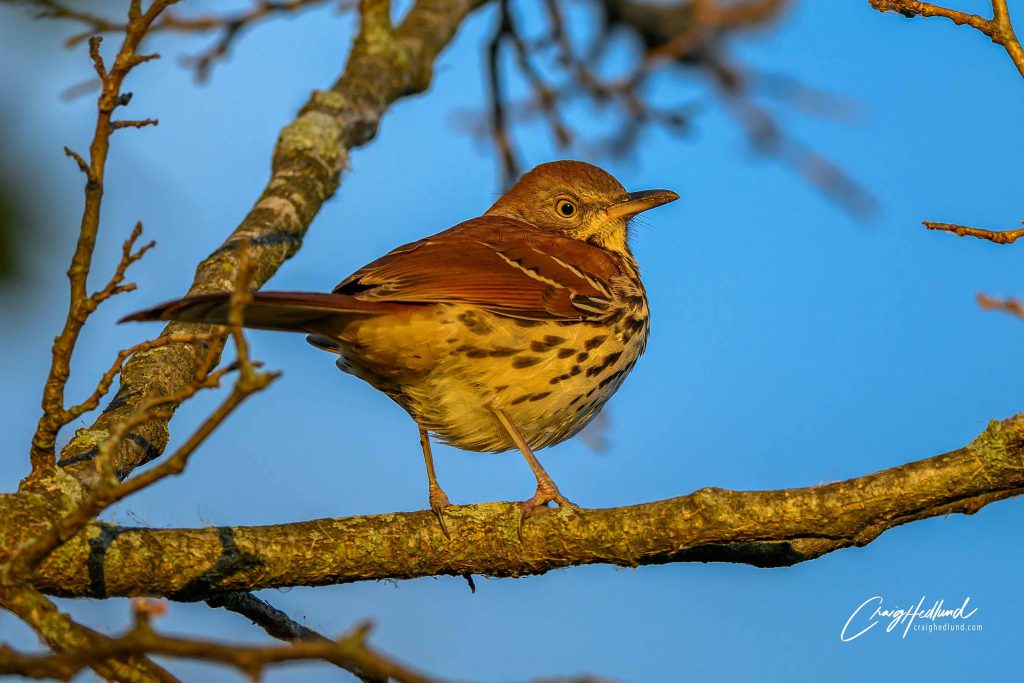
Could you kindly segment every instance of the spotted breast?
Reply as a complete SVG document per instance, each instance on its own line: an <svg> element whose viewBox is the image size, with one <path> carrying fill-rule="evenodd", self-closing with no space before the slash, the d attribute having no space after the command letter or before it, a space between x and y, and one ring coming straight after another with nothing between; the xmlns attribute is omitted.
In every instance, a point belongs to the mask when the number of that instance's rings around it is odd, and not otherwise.
<svg viewBox="0 0 1024 683"><path fill-rule="evenodd" d="M380 299L410 301L415 295L433 298L434 305L404 316L370 317L347 324L339 335L344 343L330 345L341 356L337 365L385 392L406 409L420 425L452 445L466 450L498 452L516 448L506 431L493 419L494 408L504 411L532 448L551 446L576 434L596 415L621 384L645 349L648 333L648 307L635 262L587 244L542 233L524 235L520 224L510 238L502 221L492 221L486 230L475 224L458 226L434 238L403 246L347 278L334 291L368 301ZM479 277L492 279L494 292L520 296L521 282L512 290L504 280L528 278L540 291L534 302L512 301L486 308L459 302L459 278L446 278L443 292L430 292L430 283L418 278L415 293L403 293L397 271L419 269L419 259L430 260L433 272L462 272L475 268ZM446 260L459 260L458 270L446 267Z"/></svg>

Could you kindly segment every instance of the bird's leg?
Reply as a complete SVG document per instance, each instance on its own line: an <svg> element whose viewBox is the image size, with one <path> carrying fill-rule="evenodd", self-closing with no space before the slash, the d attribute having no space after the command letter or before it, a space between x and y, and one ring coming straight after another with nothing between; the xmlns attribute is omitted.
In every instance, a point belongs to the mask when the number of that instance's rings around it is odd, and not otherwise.
<svg viewBox="0 0 1024 683"><path fill-rule="evenodd" d="M443 510L450 505L448 497L438 484L434 467L433 459L427 430L420 426L419 432L421 445L427 472L430 508L435 514L440 524L442 531L446 538L450 538L443 516Z"/></svg>
<svg viewBox="0 0 1024 683"><path fill-rule="evenodd" d="M579 508L579 506L573 503L561 494L557 486L543 467L522 436L503 411L496 408L491 409L498 421L519 449L531 468L537 480L538 485L535 494L529 499L520 503L521 511L517 531L520 541L522 537L523 521L530 516L537 507L545 506L550 502L556 502L560 507Z"/></svg>

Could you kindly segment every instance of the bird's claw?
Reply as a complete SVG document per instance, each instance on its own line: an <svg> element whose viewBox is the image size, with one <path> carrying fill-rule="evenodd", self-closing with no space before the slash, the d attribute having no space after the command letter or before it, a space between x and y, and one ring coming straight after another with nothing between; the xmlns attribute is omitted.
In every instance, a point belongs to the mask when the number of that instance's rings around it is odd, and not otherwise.
<svg viewBox="0 0 1024 683"><path fill-rule="evenodd" d="M574 503L561 494L554 482L542 482L538 483L537 491L531 498L520 503L520 513L517 529L518 541L523 542L523 528L525 520L533 514L534 510L540 507L545 507L552 502L556 503L560 508L581 509L579 505Z"/></svg>
<svg viewBox="0 0 1024 683"><path fill-rule="evenodd" d="M441 529L446 539L450 539L451 537L447 529L443 514L444 509L451 505L447 496L440 487L431 487L429 493L429 503L432 511L438 519Z"/></svg>

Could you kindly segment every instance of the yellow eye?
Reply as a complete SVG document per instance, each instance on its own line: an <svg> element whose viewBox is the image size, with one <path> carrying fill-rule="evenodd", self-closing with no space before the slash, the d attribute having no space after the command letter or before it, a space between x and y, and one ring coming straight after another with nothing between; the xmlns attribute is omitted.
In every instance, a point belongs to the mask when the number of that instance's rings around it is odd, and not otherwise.
<svg viewBox="0 0 1024 683"><path fill-rule="evenodd" d="M566 199L559 199L556 204L556 211L562 218L571 218L577 213L577 207L573 202Z"/></svg>

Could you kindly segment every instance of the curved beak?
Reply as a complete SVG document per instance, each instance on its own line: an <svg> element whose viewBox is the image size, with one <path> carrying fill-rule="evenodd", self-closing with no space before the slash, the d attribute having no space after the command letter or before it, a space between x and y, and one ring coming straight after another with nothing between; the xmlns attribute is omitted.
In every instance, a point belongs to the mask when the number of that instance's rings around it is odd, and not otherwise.
<svg viewBox="0 0 1024 683"><path fill-rule="evenodd" d="M625 217L631 217L642 212L671 202L680 198L675 191L660 189L629 192L623 200L609 207L606 211L609 218L614 219Z"/></svg>

